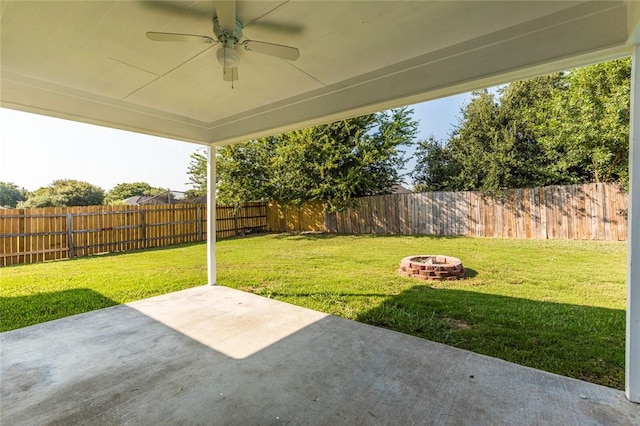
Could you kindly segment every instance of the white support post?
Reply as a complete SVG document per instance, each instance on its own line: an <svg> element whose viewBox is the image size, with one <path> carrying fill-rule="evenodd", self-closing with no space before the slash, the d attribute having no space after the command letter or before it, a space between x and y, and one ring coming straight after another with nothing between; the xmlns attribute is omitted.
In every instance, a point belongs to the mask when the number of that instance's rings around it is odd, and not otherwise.
<svg viewBox="0 0 640 426"><path fill-rule="evenodd" d="M640 46L636 45L633 50L631 81L631 109L630 132L629 171L628 249L626 325L626 387L626 397L633 402L640 403L640 62Z"/></svg>
<svg viewBox="0 0 640 426"><path fill-rule="evenodd" d="M208 146L207 178L207 248L208 284L212 286L217 284L216 261L216 155L216 150L215 146Z"/></svg>

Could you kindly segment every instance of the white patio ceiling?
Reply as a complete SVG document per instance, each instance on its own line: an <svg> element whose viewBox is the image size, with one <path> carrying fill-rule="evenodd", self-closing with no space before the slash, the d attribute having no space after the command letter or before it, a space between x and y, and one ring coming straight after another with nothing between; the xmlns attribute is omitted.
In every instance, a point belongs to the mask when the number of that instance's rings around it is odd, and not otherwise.
<svg viewBox="0 0 640 426"><path fill-rule="evenodd" d="M640 125L640 72L637 63L640 52L640 3L635 1L414 1L238 1L237 17L244 26L246 38L299 47L301 56L295 63L251 52L241 52L240 79L233 89L224 80L215 56L218 45L149 41L144 34L149 31L212 35L212 20L216 12L213 1L22 1L0 0L0 106L10 108L209 145L220 145L453 94L626 55L634 55L631 132L631 193L627 297L626 389L629 400L640 402L640 264L633 261L640 249L640 228L632 219L640 217L640 185L633 169L640 169L639 131ZM208 282L215 284L214 209L209 208ZM215 167L209 167L209 202L215 204Z"/></svg>
<svg viewBox="0 0 640 426"><path fill-rule="evenodd" d="M247 38L299 47L301 57L294 62L245 51L241 51L240 78L233 86L224 80L215 56L218 45L151 41L144 36L148 30L213 36L212 25L215 9L213 1L1 1L0 102L4 107L199 143L220 145L391 107L409 104L535 75L629 54L638 23L638 8L635 2L611 1L596 2L536 1L390 1L239 1L237 15Z"/></svg>

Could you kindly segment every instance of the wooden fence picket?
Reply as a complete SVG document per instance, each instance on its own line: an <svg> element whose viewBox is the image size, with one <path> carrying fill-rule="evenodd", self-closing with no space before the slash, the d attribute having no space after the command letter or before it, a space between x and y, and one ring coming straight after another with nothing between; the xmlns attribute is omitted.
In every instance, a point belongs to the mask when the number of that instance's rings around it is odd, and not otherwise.
<svg viewBox="0 0 640 426"><path fill-rule="evenodd" d="M507 190L500 196L491 196L477 192L438 192L384 195L358 198L353 207L337 212L326 212L322 203L315 202L296 207L284 207L272 202L268 205L267 221L270 230L278 232L320 231L345 234L367 234L436 235L451 236L460 235L484 237L556 239L627 240L627 223L628 195L619 185L592 183L590 184Z"/></svg>
<svg viewBox="0 0 640 426"><path fill-rule="evenodd" d="M48 260L85 256L98 253L126 251L206 240L206 206L195 204L170 204L172 205L63 207L30 209L0 209L0 266L40 262ZM238 208L231 206L217 206L216 234L219 239L231 237L267 227L267 206L265 202L246 203Z"/></svg>

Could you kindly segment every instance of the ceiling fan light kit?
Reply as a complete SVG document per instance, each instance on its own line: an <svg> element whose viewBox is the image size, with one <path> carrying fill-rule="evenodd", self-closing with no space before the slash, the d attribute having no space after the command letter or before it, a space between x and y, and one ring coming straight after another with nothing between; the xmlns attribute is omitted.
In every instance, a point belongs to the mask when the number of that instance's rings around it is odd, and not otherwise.
<svg viewBox="0 0 640 426"><path fill-rule="evenodd" d="M239 61L240 57L239 53L232 47L222 46L216 53L217 60L219 64L226 68L231 68L236 67Z"/></svg>
<svg viewBox="0 0 640 426"><path fill-rule="evenodd" d="M236 49L236 45L242 45L246 51L259 53L292 61L297 60L299 56L299 50L294 47L258 41L252 40L240 41L243 35L242 31L243 27L241 23L235 19L235 1L227 1L216 4L217 17L213 18L213 31L217 39L206 36L198 35L157 32L147 32L146 36L151 40L164 42L168 41L210 43L215 44L220 42L221 46L216 53L217 62L223 67L223 80L232 82L238 79L238 72L237 67L240 60L240 54Z"/></svg>

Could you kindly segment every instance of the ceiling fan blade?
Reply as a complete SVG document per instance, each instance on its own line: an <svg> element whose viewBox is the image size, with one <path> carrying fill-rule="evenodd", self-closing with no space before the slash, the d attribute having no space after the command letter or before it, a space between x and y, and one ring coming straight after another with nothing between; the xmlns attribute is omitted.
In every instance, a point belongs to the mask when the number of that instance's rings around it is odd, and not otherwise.
<svg viewBox="0 0 640 426"><path fill-rule="evenodd" d="M176 33L154 32L147 32L146 35L150 40L156 41L160 41L167 42L165 41L176 42L184 42L207 43L217 43L217 41L210 37L206 36L199 35L181 34Z"/></svg>
<svg viewBox="0 0 640 426"><path fill-rule="evenodd" d="M229 81L234 82L232 81L237 81L239 78L238 68L236 67L232 67L234 68L223 68L223 77L224 81Z"/></svg>
<svg viewBox="0 0 640 426"><path fill-rule="evenodd" d="M218 21L221 27L225 30L231 33L235 32L236 24L236 0L216 0L215 5Z"/></svg>
<svg viewBox="0 0 640 426"><path fill-rule="evenodd" d="M270 43L250 40L245 40L242 44L246 50L273 56L293 61L297 60L299 58L300 54L298 49L294 47Z"/></svg>

